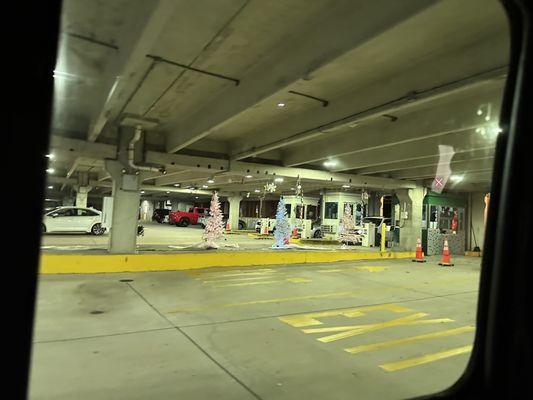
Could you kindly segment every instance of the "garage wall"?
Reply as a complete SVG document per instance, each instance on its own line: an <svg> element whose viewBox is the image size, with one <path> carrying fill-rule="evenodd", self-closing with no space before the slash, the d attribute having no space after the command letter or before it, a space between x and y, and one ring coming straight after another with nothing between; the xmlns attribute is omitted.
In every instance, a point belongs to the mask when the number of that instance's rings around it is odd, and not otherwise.
<svg viewBox="0 0 533 400"><path fill-rule="evenodd" d="M469 228L468 242L467 244L468 250L472 250L477 245L483 252L483 245L485 228L484 223L484 213L485 205L484 200L486 192L474 192L469 194L469 208L471 224Z"/></svg>

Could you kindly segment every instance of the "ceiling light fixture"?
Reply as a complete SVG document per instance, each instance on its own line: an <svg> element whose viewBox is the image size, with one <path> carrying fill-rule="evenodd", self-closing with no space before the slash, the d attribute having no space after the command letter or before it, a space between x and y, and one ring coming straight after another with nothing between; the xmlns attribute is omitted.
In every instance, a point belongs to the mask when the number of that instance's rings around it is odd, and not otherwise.
<svg viewBox="0 0 533 400"><path fill-rule="evenodd" d="M201 186L204 188L208 188L210 186L206 185Z"/></svg>
<svg viewBox="0 0 533 400"><path fill-rule="evenodd" d="M48 189L53 189L53 186L48 186Z"/></svg>
<svg viewBox="0 0 533 400"><path fill-rule="evenodd" d="M329 161L326 161L322 164L326 167L333 167L337 165L337 162L332 160L327 160Z"/></svg>
<svg viewBox="0 0 533 400"><path fill-rule="evenodd" d="M55 169L53 168L48 168L46 171L46 172L51 174L55 172Z"/></svg>
<svg viewBox="0 0 533 400"><path fill-rule="evenodd" d="M347 184L343 184L342 187L343 188L350 188L351 186Z"/></svg>
<svg viewBox="0 0 533 400"><path fill-rule="evenodd" d="M280 103L277 103L277 107L281 108L285 107L286 104L282 102L278 102Z"/></svg>
<svg viewBox="0 0 533 400"><path fill-rule="evenodd" d="M144 194L146 192L143 190L139 193Z"/></svg>
<svg viewBox="0 0 533 400"><path fill-rule="evenodd" d="M51 153L49 154L47 154L46 157L50 159L54 159L54 155Z"/></svg>
<svg viewBox="0 0 533 400"><path fill-rule="evenodd" d="M170 191L166 191L166 194L170 194Z"/></svg>
<svg viewBox="0 0 533 400"><path fill-rule="evenodd" d="M175 187L179 187L181 185L179 183L175 183L174 185Z"/></svg>
<svg viewBox="0 0 533 400"><path fill-rule="evenodd" d="M211 184L214 183L215 183L215 182L214 178L209 178L207 181L207 183Z"/></svg>
<svg viewBox="0 0 533 400"><path fill-rule="evenodd" d="M276 178L273 180L278 183L280 183L284 181L284 178L280 177Z"/></svg>
<svg viewBox="0 0 533 400"><path fill-rule="evenodd" d="M450 180L454 182L460 182L464 180L464 176L460 175L452 175L451 177L450 175Z"/></svg>
<svg viewBox="0 0 533 400"><path fill-rule="evenodd" d="M252 175L249 174L244 177L248 178L252 178Z"/></svg>
<svg viewBox="0 0 533 400"><path fill-rule="evenodd" d="M259 193L262 192L258 189L255 189L254 191L255 193Z"/></svg>

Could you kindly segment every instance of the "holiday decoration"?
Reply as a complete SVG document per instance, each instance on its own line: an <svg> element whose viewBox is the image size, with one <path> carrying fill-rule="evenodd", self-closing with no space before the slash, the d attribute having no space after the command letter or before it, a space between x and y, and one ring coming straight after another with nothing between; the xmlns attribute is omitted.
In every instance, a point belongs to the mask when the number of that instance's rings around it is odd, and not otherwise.
<svg viewBox="0 0 533 400"><path fill-rule="evenodd" d="M265 193L267 192L271 193L275 192L276 188L277 188L276 184L272 182L273 183L268 183L264 185L264 189Z"/></svg>
<svg viewBox="0 0 533 400"><path fill-rule="evenodd" d="M276 224L274 234L276 244L272 246L275 248L284 248L287 246L290 235L290 226L286 211L285 202L282 196L278 203L276 215Z"/></svg>
<svg viewBox="0 0 533 400"><path fill-rule="evenodd" d="M345 204L344 214L341 219L339 226L339 239L343 245L343 247L348 243L353 243L357 241L357 236L355 233L355 223L351 212L351 208L349 204Z"/></svg>
<svg viewBox="0 0 533 400"><path fill-rule="evenodd" d="M224 229L222 217L223 218L222 213L220 209L220 204L217 193L214 191L211 201L209 213L209 216L206 222L204 232L202 237L205 243L207 248L216 248L220 247L214 242L222 236Z"/></svg>

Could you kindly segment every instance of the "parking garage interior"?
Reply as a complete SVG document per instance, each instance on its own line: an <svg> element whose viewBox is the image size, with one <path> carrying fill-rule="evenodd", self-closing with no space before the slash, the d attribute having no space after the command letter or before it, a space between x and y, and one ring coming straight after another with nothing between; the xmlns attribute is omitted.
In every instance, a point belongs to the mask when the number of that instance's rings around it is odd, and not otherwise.
<svg viewBox="0 0 533 400"><path fill-rule="evenodd" d="M427 394L447 388L461 376L469 359L474 335L479 274L490 195L494 148L502 128L498 122L509 57L509 33L505 14L499 1L417 0L408 1L309 1L204 0L192 2L166 0L89 2L64 0L54 79L54 96L43 211L40 270L29 396L33 399L72 399L217 398L240 399L333 398L396 399ZM216 248L205 248L206 221L212 217L213 192L219 197L223 229ZM280 200L291 231L282 247L276 237ZM347 218L353 222L352 240L345 240Z"/></svg>

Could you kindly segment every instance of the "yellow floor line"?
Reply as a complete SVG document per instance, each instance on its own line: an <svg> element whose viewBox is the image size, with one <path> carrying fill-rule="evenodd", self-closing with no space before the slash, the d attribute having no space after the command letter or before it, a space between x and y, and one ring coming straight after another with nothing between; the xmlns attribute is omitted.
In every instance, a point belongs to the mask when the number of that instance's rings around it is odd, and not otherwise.
<svg viewBox="0 0 533 400"><path fill-rule="evenodd" d="M230 308L254 305L278 303L327 298L345 298L356 297L368 292L391 292L427 286L424 284L416 284L406 286L375 288L360 289L355 291L337 292L324 293L311 295L256 300L234 303L223 303L221 304L213 303L198 307L193 307L185 309L175 309L165 312L169 314L194 312L204 310L211 310L225 308ZM435 280L433 284L447 284L460 282L465 280L463 279L454 279Z"/></svg>
<svg viewBox="0 0 533 400"><path fill-rule="evenodd" d="M379 350L397 345L401 345L408 344L422 340L437 338L460 334L466 332L474 331L475 327L470 325L457 328L424 334L400 339L392 340L376 343L366 345L362 345L344 349L347 352L352 354L370 351Z"/></svg>
<svg viewBox="0 0 533 400"><path fill-rule="evenodd" d="M231 284L219 285L215 285L212 287L219 288L229 287L244 286L259 285L276 283L285 282L284 280L274 280L272 281L265 281L255 282L239 283Z"/></svg>
<svg viewBox="0 0 533 400"><path fill-rule="evenodd" d="M440 352L428 354L418 357L408 359L400 361L383 364L378 366L386 371L390 372L432 362L442 359L470 352L474 346L468 345L466 346L460 347L447 350Z"/></svg>
<svg viewBox="0 0 533 400"><path fill-rule="evenodd" d="M274 277L270 275L269 276L265 276L245 277L236 278L222 279L214 279L216 278L211 279L203 280L203 283L219 283L238 282L256 280L268 279L272 279ZM278 275L274 276L277 277Z"/></svg>

